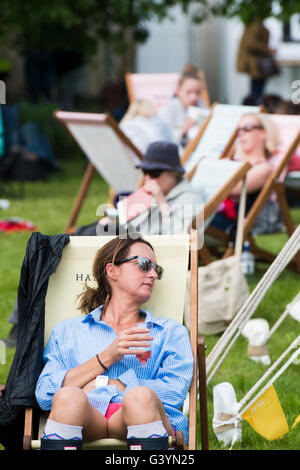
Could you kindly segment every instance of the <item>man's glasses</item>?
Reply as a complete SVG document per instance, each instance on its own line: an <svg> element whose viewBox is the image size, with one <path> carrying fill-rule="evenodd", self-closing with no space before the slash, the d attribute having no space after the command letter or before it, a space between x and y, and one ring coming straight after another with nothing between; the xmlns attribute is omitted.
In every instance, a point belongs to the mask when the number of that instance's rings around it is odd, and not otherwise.
<svg viewBox="0 0 300 470"><path fill-rule="evenodd" d="M148 170L144 169L142 170L144 175L149 175L151 179L152 178L158 178L164 170L160 169Z"/></svg>
<svg viewBox="0 0 300 470"><path fill-rule="evenodd" d="M154 263L148 258L136 255L113 262L117 265L136 259L138 260L138 265L139 269L143 272L148 272L153 268L156 273L158 277L158 280L161 280L163 275L163 271L164 271L162 267Z"/></svg>
<svg viewBox="0 0 300 470"><path fill-rule="evenodd" d="M253 130L258 129L262 130L264 129L262 125L244 125L246 126L238 127L237 130L237 134L240 134L242 132L251 132Z"/></svg>

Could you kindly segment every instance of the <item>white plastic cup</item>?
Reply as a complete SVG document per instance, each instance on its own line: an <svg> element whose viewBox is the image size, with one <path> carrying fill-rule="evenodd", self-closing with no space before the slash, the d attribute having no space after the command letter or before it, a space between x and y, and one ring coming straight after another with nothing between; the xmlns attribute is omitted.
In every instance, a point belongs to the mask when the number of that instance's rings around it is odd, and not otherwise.
<svg viewBox="0 0 300 470"><path fill-rule="evenodd" d="M146 365L146 364L148 360L151 356L151 346L147 347L141 347L140 349L144 350L143 351L142 353L138 354L136 354L136 358L140 361L141 365ZM133 325L137 328L146 329L150 330L148 334L150 334L151 326L152 325L146 322L138 322Z"/></svg>

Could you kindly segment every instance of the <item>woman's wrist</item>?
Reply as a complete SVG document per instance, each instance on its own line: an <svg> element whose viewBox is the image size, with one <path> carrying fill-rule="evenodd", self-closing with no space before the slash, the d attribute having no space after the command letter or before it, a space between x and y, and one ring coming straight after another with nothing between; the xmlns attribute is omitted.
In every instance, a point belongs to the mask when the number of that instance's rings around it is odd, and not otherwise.
<svg viewBox="0 0 300 470"><path fill-rule="evenodd" d="M114 362L111 358L111 357L106 351L102 351L102 352L97 354L96 357L100 368L101 366L103 370L103 371L107 371L113 364Z"/></svg>
<svg viewBox="0 0 300 470"><path fill-rule="evenodd" d="M108 370L108 366L107 368L102 361L99 356L99 354L96 354L96 358L98 362L98 363L103 370L106 371Z"/></svg>

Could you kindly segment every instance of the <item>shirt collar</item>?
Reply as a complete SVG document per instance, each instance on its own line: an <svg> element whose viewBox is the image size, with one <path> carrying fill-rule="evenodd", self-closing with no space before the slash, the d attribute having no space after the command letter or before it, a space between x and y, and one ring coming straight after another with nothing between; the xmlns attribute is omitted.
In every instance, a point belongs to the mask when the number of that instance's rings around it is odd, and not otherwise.
<svg viewBox="0 0 300 470"><path fill-rule="evenodd" d="M101 321L101 317L103 310L104 305L101 305L82 318L82 323L92 322L105 324L105 323ZM160 319L156 317L147 310L140 310L140 312L145 318L145 322L149 322L159 325L157 326L162 326L162 319Z"/></svg>

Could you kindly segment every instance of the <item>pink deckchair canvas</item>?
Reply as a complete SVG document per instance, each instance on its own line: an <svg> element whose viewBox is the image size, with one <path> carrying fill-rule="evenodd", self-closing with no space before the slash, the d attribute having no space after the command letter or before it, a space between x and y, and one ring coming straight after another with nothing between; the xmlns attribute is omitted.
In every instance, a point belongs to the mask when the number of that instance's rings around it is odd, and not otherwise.
<svg viewBox="0 0 300 470"><path fill-rule="evenodd" d="M297 115L285 115L269 114L268 117L275 125L277 129L279 137L279 144L277 149L274 155L270 159L271 164L273 165L275 169L282 166L281 172L278 176L279 181L282 183L288 171L289 160L288 162L283 158L288 154L290 147L298 140L299 142L300 130L300 117ZM292 154L295 152L300 153L300 146L298 142L298 146L290 153Z"/></svg>
<svg viewBox="0 0 300 470"><path fill-rule="evenodd" d="M158 109L167 105L172 97L175 93L180 75L179 73L157 73L143 74L135 73L126 75L126 83L130 101L141 100L145 100L152 101Z"/></svg>

